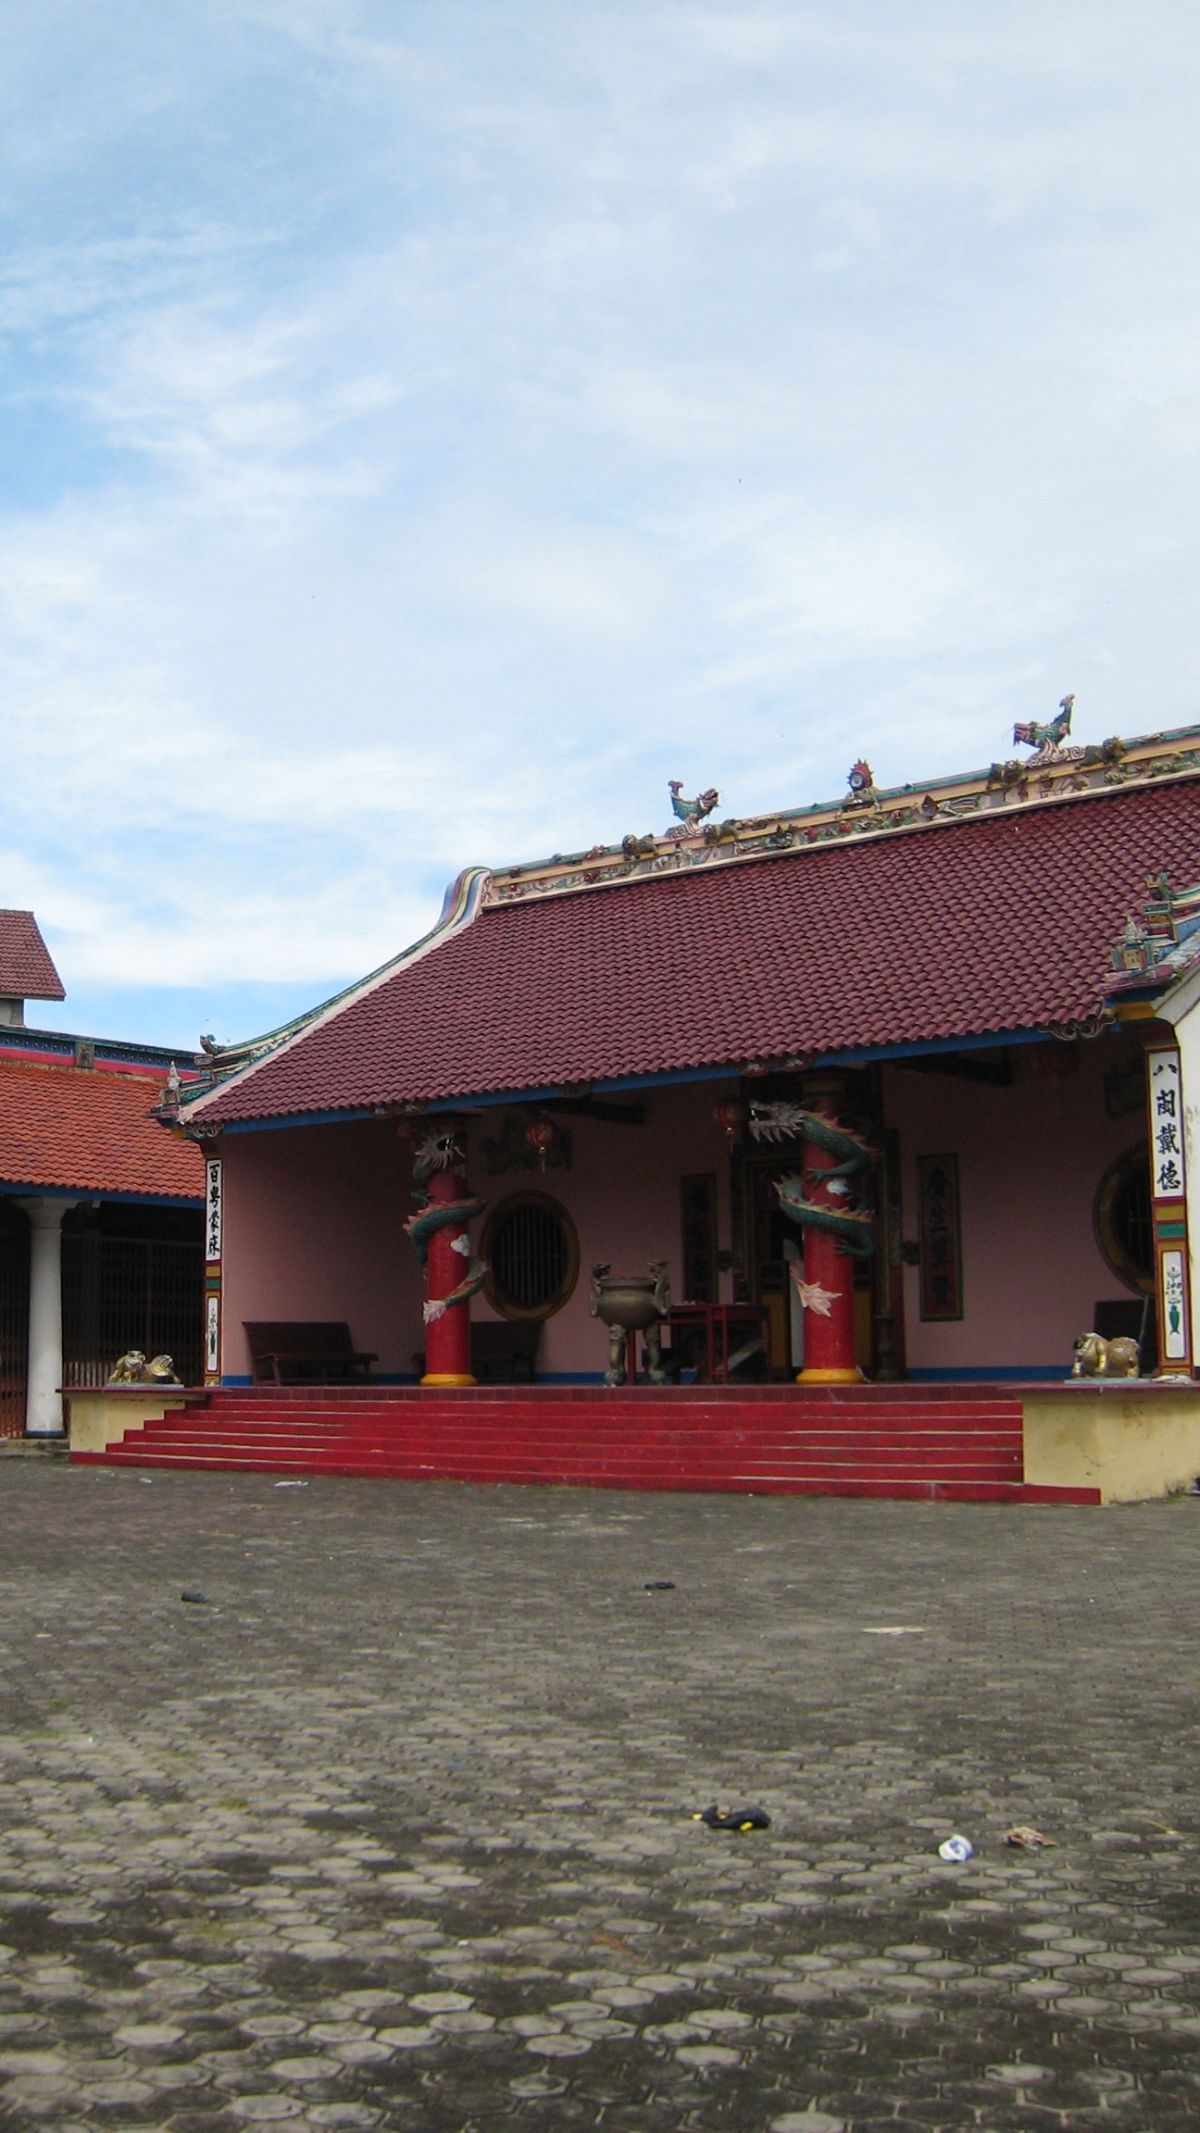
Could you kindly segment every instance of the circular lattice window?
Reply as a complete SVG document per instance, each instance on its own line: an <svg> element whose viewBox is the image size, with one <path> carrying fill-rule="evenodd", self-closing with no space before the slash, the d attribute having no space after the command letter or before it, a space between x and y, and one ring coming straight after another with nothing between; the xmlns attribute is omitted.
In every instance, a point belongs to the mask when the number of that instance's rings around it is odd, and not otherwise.
<svg viewBox="0 0 1200 2133"><path fill-rule="evenodd" d="M488 1267L484 1291L496 1311L511 1319L545 1319L560 1309L571 1295L578 1277L579 1245L574 1224L564 1208L548 1194L529 1191L508 1196L491 1210L482 1232L481 1253Z"/></svg>
<svg viewBox="0 0 1200 2133"><path fill-rule="evenodd" d="M1098 1189L1095 1206L1095 1229L1100 1248L1111 1269L1126 1286L1143 1296L1153 1291L1153 1236L1149 1153L1145 1143L1127 1151L1109 1166Z"/></svg>

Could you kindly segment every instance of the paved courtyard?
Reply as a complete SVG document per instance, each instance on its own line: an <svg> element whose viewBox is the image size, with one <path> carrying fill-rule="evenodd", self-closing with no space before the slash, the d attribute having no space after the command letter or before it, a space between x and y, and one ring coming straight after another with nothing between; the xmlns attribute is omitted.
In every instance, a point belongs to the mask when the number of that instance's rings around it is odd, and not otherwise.
<svg viewBox="0 0 1200 2133"><path fill-rule="evenodd" d="M0 1716L5 1838L0 1853L0 2127L246 2133L247 2127L637 2129L639 2133L873 2133L880 2128L1191 2130L1200 2119L1197 1501L1098 1511L606 1493L80 1470L58 1461L2 1461L4 1645ZM743 1837L708 1831L690 1813L712 1801L762 1805L773 1826ZM977 1847L966 1866L942 1864L936 1846L957 1831ZM1035 1824L1054 1849L1007 1849L1011 1824Z"/></svg>

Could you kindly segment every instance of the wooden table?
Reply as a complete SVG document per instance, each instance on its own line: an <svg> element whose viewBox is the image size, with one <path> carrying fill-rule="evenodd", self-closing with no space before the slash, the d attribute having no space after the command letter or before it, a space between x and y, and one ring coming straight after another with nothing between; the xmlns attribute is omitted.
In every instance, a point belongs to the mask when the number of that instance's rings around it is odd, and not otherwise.
<svg viewBox="0 0 1200 2133"><path fill-rule="evenodd" d="M685 1336L693 1330L700 1330L704 1335L705 1375L710 1380L729 1379L729 1354L747 1339L760 1335L766 1347L768 1334L769 1314L766 1306L747 1303L681 1303L672 1306L666 1320L674 1348L676 1331Z"/></svg>

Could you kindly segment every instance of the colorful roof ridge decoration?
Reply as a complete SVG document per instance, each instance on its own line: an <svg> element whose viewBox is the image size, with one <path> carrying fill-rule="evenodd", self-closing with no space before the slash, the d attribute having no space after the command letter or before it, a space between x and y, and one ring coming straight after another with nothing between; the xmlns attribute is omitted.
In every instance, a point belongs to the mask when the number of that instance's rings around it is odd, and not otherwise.
<svg viewBox="0 0 1200 2133"><path fill-rule="evenodd" d="M838 801L770 815L699 824L693 836L627 834L619 845L598 845L581 854L494 870L484 888L484 902L494 904L615 885L636 878L712 867L846 839L888 835L948 824L982 813L1008 812L1147 779L1200 771L1200 727L1168 733L1070 748L1044 745L1027 761L994 762L989 768L922 784L885 788L876 787L865 761L853 765L847 795Z"/></svg>
<svg viewBox="0 0 1200 2133"><path fill-rule="evenodd" d="M66 994L33 913L25 910L0 910L0 997L7 999L65 1000Z"/></svg>
<svg viewBox="0 0 1200 2133"><path fill-rule="evenodd" d="M1133 985L1149 977L1175 978L1200 955L1200 885L1176 893L1164 869L1146 882L1147 893L1139 915L1130 914L1111 952L1112 968Z"/></svg>
<svg viewBox="0 0 1200 2133"><path fill-rule="evenodd" d="M5 1189L69 1191L98 1196L199 1201L203 1194L203 1165L198 1149L185 1138L164 1133L153 1115L161 1090L161 1076L81 1071L72 1065L48 1066L0 1056L0 1184Z"/></svg>
<svg viewBox="0 0 1200 2133"><path fill-rule="evenodd" d="M1200 729L1098 749L1095 762L1052 768L1025 791L982 773L852 801L737 826L724 863L706 828L681 843L652 839L655 857L626 862L619 847L526 868L462 876L444 921L413 948L301 1021L232 1057L214 1047L213 1068L234 1070L181 1107L187 1129L205 1137L228 1125L392 1113L496 1100L551 1100L557 1093L873 1057L1099 1026L1111 1011L1112 945L1155 868L1183 881L1200 881Z"/></svg>

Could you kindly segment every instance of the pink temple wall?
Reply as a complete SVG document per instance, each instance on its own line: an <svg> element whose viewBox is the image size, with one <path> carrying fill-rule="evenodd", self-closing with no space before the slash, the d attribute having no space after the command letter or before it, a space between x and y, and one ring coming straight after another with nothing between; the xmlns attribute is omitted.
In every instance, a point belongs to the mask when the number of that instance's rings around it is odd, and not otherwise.
<svg viewBox="0 0 1200 2133"><path fill-rule="evenodd" d="M1078 1071L1062 1080L1039 1074L1030 1051L1015 1051L1015 1079L1009 1088L889 1067L883 1076L886 1123L900 1134L903 1236L917 1235L916 1160L921 1153L958 1156L962 1218L964 1316L959 1322L920 1321L917 1270L904 1270L907 1359L913 1370L1069 1368L1073 1339L1090 1324L1097 1299L1127 1294L1095 1244L1091 1210L1106 1165L1145 1136L1141 1112L1110 1120L1103 1103L1103 1070L1122 1054L1116 1040L1080 1046ZM250 1371L242 1320L340 1318L348 1320L357 1345L377 1351L381 1375L409 1374L423 1345L421 1273L402 1226L411 1209L411 1149L392 1122L360 1122L229 1136L225 1143L224 1373L238 1377ZM643 1092L644 1125L628 1127L571 1115L572 1167L488 1174L483 1142L500 1128L499 1110L471 1120L467 1172L473 1192L491 1204L529 1187L548 1193L569 1211L579 1235L579 1278L571 1299L542 1329L539 1375L599 1375L607 1361L607 1335L587 1311L591 1266L607 1260L619 1272L642 1272L654 1258L667 1259L673 1297L681 1301L680 1178L710 1171L718 1183L717 1243L731 1245L730 1145L713 1116L714 1104L736 1085L707 1083ZM480 1320L495 1316L482 1296L471 1307Z"/></svg>
<svg viewBox="0 0 1200 2133"><path fill-rule="evenodd" d="M941 1074L886 1069L883 1098L889 1124L901 1130L903 1236L914 1240L918 1233L917 1156L956 1154L961 1204L964 1315L960 1321L922 1322L919 1315L919 1275L915 1266L904 1270L908 1369L1070 1368L1074 1338L1091 1326L1097 1300L1131 1296L1102 1255L1095 1238L1092 1206L1106 1166L1146 1136L1142 1110L1112 1120L1105 1111L1103 1073L1126 1052L1112 1039L1077 1046L1078 1070L1060 1078L1040 1072L1038 1060L1055 1063L1049 1048L1015 1048L1013 1085L1001 1088Z"/></svg>
<svg viewBox="0 0 1200 2133"><path fill-rule="evenodd" d="M223 1270L223 1374L244 1377L251 1369L242 1321L344 1319L349 1323L356 1346L378 1354L380 1373L411 1372L413 1354L422 1347L421 1283L415 1254L401 1227L411 1209L411 1152L390 1122L356 1121L327 1128L296 1128L227 1136L224 1145L225 1244Z"/></svg>
<svg viewBox="0 0 1200 2133"><path fill-rule="evenodd" d="M608 1362L608 1337L602 1325L588 1314L592 1265L608 1261L618 1273L644 1273L651 1260L667 1260L672 1298L682 1302L680 1180L685 1174L711 1172L717 1177L717 1243L727 1247L730 1240L729 1142L712 1115L723 1087L707 1083L649 1091L626 1100L645 1108L644 1126L616 1126L576 1116L567 1119L572 1137L572 1169L520 1172L497 1178L486 1177L478 1151L488 1124L472 1123L470 1177L475 1190L493 1204L515 1190L534 1189L547 1192L568 1210L579 1232L580 1275L572 1298L543 1327L538 1363L539 1371L569 1374L603 1372ZM482 1296L472 1307L479 1318L496 1317Z"/></svg>

